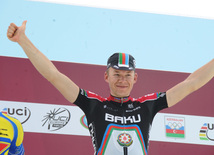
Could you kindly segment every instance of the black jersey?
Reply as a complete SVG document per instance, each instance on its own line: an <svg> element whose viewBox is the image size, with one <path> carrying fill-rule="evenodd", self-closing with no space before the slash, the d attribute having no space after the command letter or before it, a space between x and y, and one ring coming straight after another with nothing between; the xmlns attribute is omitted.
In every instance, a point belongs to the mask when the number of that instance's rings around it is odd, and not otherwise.
<svg viewBox="0 0 214 155"><path fill-rule="evenodd" d="M75 102L74 103L82 109L86 116L91 137L96 155L147 155L147 150L149 137L149 133L150 129L153 119L157 112L167 107L166 94L164 93L155 93L144 96L136 99L130 97L119 98L111 96L107 98L103 98L89 91L85 91L84 89L80 89L80 92Z"/></svg>

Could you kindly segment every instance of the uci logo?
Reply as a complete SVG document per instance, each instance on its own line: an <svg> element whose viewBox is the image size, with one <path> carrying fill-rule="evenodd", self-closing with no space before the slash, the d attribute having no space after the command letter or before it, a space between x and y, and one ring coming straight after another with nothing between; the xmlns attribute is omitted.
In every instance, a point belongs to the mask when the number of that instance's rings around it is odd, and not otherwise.
<svg viewBox="0 0 214 155"><path fill-rule="evenodd" d="M214 141L214 124L206 123L204 123L203 126L202 126L199 134L200 140L207 140Z"/></svg>
<svg viewBox="0 0 214 155"><path fill-rule="evenodd" d="M30 118L31 114L30 108L29 110L27 107L23 107L25 108L4 108L2 112L5 113L10 116L17 118L21 123L22 124L23 124Z"/></svg>
<svg viewBox="0 0 214 155"><path fill-rule="evenodd" d="M50 114L49 112L45 115L43 121L42 119L43 125L41 126L46 126L48 130L53 131L59 130L60 129L67 125L67 124L69 121L71 117L71 115L68 109L64 108L57 108L59 109L50 110Z"/></svg>

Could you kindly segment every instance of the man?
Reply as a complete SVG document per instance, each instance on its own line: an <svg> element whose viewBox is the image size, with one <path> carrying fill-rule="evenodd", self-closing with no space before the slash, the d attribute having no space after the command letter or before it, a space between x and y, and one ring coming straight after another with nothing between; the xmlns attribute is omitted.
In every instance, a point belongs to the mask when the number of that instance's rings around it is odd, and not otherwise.
<svg viewBox="0 0 214 155"><path fill-rule="evenodd" d="M23 141L23 135L24 135L22 126L20 122L16 119L5 114L0 112L0 154L3 155L24 155L24 148L22 143Z"/></svg>
<svg viewBox="0 0 214 155"><path fill-rule="evenodd" d="M154 117L157 112L163 109L174 105L190 94L204 85L214 77L214 59L190 75L187 79L165 92L151 94L141 97L138 99L134 99L129 96L134 84L136 83L138 76L135 70L135 63L134 58L130 55L122 53L115 53L108 59L107 68L104 77L105 81L109 84L110 92L110 97L106 98L103 98L95 94L80 88L71 80L65 75L59 72L52 62L37 49L27 37L25 34L26 24L27 21L24 21L21 27L17 27L13 22L8 28L7 37L12 41L16 42L21 46L28 57L37 70L50 82L56 87L67 100L79 106L84 112L87 118L89 130L92 138L95 154L104 155L114 154L117 155L146 155L148 143L150 126Z"/></svg>

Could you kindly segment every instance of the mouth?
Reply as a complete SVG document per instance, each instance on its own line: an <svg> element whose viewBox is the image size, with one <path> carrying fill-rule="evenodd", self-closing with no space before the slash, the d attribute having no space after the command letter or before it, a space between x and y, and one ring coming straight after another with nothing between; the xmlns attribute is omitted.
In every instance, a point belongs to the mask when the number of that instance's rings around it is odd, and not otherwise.
<svg viewBox="0 0 214 155"><path fill-rule="evenodd" d="M123 86L117 85L116 87L123 89L129 87L127 86Z"/></svg>

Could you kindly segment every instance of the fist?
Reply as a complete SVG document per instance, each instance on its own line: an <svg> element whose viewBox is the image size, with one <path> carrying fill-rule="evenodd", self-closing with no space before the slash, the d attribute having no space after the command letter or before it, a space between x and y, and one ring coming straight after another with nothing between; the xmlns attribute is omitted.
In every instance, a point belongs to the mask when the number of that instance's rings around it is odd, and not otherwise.
<svg viewBox="0 0 214 155"><path fill-rule="evenodd" d="M8 39L15 42L19 42L20 39L22 35L26 35L25 34L26 25L27 21L24 21L20 27L17 26L13 23L12 22L8 28L7 33L7 35Z"/></svg>

